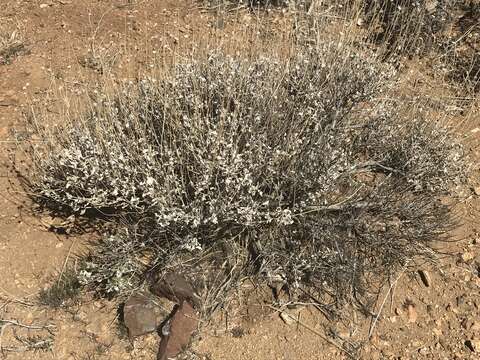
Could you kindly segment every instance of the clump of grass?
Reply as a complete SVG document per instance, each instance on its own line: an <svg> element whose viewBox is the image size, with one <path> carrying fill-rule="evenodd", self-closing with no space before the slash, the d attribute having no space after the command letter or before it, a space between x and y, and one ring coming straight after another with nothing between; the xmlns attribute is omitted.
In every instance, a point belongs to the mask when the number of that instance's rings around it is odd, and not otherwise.
<svg viewBox="0 0 480 360"><path fill-rule="evenodd" d="M41 291L39 295L39 302L44 305L56 308L67 306L76 300L80 293L81 289L81 285L78 279L77 273L73 269L68 269L49 287L46 289Z"/></svg>
<svg viewBox="0 0 480 360"><path fill-rule="evenodd" d="M82 56L79 60L80 65L86 68L88 68L97 72L100 74L105 74L111 71L117 62L119 57L119 49L115 48L112 43L108 44L104 46L99 46L95 45L92 40L92 43L89 48L85 56Z"/></svg>
<svg viewBox="0 0 480 360"><path fill-rule="evenodd" d="M212 52L205 58L181 62L166 74L129 83L94 98L90 110L70 124L44 134L47 141L27 148L32 161L29 190L35 194L35 200L53 209L82 216L99 216L117 224L118 231L110 233L85 260L79 275L81 283L108 294L124 294L147 279L147 273L171 271L181 273L192 280L202 296L205 314L211 313L247 274L261 282L279 278L292 295L305 289L333 313L349 303L368 308L373 295L388 277L412 258L433 256L432 241L441 239L454 223L448 206L437 200L463 177L462 150L448 131L427 119L404 119L393 101L382 100L395 78L395 71L372 53L335 42L322 42L313 47L300 47L289 57L272 56L245 59Z"/></svg>
<svg viewBox="0 0 480 360"><path fill-rule="evenodd" d="M6 26L0 26L0 65L5 65L9 64L18 56L29 52L24 39L21 33L18 29L12 30Z"/></svg>

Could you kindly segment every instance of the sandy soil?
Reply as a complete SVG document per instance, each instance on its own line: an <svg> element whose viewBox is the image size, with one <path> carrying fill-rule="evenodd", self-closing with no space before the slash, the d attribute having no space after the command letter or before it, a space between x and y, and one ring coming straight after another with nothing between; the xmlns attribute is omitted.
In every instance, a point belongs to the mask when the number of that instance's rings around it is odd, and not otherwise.
<svg viewBox="0 0 480 360"><path fill-rule="evenodd" d="M88 236L59 235L48 230L52 219L32 215L30 204L9 164L9 158L15 149L13 139L24 131L23 114L31 104L39 104L54 114L59 104L58 93L80 97L91 83L107 72L123 78L132 77L149 65L175 55L199 42L236 41L243 27L255 22L254 17L245 12L235 20L220 19L201 9L192 0L147 0L132 2L124 0L13 0L1 2L0 25L5 24L22 32L29 51L13 59L12 63L0 67L0 320L10 320L31 326L52 325L47 329L27 329L7 322L0 334L1 357L12 359L155 359L159 337L151 335L131 343L119 330L116 303L105 300L96 300L85 296L79 304L67 309L56 310L37 304L38 292L53 282L67 261L72 262L85 245ZM421 268L429 273L430 283L427 287L417 274L403 274L388 293L370 342L365 343L364 359L480 359L480 228L478 221L480 194L466 188L458 211L466 224L454 234L458 242L443 246L448 250L436 269ZM192 352L205 359L344 359L346 355L322 337L330 326L320 313L308 307L291 311L301 322L287 326L275 310L256 299L226 320L229 311L220 311L216 319L205 327L193 345ZM425 111L463 125L458 128L472 147L473 156L479 158L474 145L480 140L480 118L478 104L457 97L447 84L422 62L411 60L404 64L400 96L423 95L433 105ZM363 339L369 328L371 319L358 315L339 328L336 342ZM49 341L53 343L51 350L24 351L25 341ZM114 65L96 62L91 50L102 59L117 59ZM473 171L473 179L479 175L478 165ZM471 188L480 184L472 180Z"/></svg>

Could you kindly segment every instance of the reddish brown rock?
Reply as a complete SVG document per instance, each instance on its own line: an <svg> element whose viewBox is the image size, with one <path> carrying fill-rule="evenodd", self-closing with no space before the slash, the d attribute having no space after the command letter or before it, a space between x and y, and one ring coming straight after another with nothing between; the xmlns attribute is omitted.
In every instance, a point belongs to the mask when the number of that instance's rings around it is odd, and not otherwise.
<svg viewBox="0 0 480 360"><path fill-rule="evenodd" d="M167 323L162 327L162 339L160 345L159 351L157 356L157 360L165 360L174 357L187 347L193 334L197 328L198 323L198 319L193 308L186 300L174 308L173 314Z"/></svg>
<svg viewBox="0 0 480 360"><path fill-rule="evenodd" d="M131 296L124 305L123 313L124 317L124 322L128 330L130 338L132 338L152 332L156 330L163 320L165 315L159 306L156 305L152 295L145 293L139 293Z"/></svg>
<svg viewBox="0 0 480 360"><path fill-rule="evenodd" d="M160 279L156 281L151 288L152 293L158 296L166 298L179 304L185 301L190 301L196 308L199 304L199 298L195 293L193 288L191 284L181 275L171 273L166 275Z"/></svg>

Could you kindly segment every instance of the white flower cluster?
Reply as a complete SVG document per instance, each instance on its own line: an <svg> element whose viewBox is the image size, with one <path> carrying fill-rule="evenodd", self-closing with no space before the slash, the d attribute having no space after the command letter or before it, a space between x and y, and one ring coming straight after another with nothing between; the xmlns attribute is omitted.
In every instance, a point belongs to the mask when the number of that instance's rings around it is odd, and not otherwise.
<svg viewBox="0 0 480 360"><path fill-rule="evenodd" d="M129 240L128 234L121 232L115 235L105 237L101 253L92 255L83 262L82 267L78 274L78 279L81 285L95 286L106 294L121 293L130 289L136 285L136 277L141 272L141 268L133 254L139 254L138 245Z"/></svg>

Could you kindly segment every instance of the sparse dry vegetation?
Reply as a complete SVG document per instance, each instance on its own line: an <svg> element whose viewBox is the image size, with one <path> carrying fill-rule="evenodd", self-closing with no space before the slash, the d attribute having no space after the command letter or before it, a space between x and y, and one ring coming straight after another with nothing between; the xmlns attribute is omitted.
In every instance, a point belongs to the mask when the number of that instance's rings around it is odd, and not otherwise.
<svg viewBox="0 0 480 360"><path fill-rule="evenodd" d="M478 91L480 79L479 63L480 25L480 3L468 0L414 1L407 0L385 1L371 0L367 1L353 1L353 8L359 9L353 12L368 29L367 34L367 39L384 49L383 53L385 57L408 56L431 57L442 60L437 66L446 72L446 78L461 86L463 91Z"/></svg>
<svg viewBox="0 0 480 360"><path fill-rule="evenodd" d="M423 0L419 1L403 0L380 1L376 0L360 1L353 1L363 22L369 29L368 38L376 44L385 47L387 55L401 54L414 55L423 54L430 49L441 36L443 31L447 28L452 18L451 10L456 4L456 0L445 0L437 1Z"/></svg>
<svg viewBox="0 0 480 360"><path fill-rule="evenodd" d="M451 38L443 39L440 45L440 51L443 62L447 70L447 75L448 79L462 85L465 90L475 93L478 93L480 89L480 2L472 2L464 3L460 6L461 14L455 21L452 27Z"/></svg>
<svg viewBox="0 0 480 360"><path fill-rule="evenodd" d="M480 87L480 47L480 5L479 1L461 0L391 0L387 1L369 0L318 1L296 0L275 1L271 0L263 1L227 0L205 0L212 10L247 7L252 10L276 9L288 9L294 12L302 25L299 32L310 32L309 36L319 34L315 26L329 20L346 25L356 21L362 35L364 44L372 44L385 60L399 63L406 57L416 57L430 59L435 70L462 92L477 93Z"/></svg>
<svg viewBox="0 0 480 360"><path fill-rule="evenodd" d="M240 7L244 6L253 9L257 8L258 9L262 8L275 7L289 7L297 9L305 9L312 4L312 0L205 0L208 5L212 7L216 8L224 6L233 6Z"/></svg>

